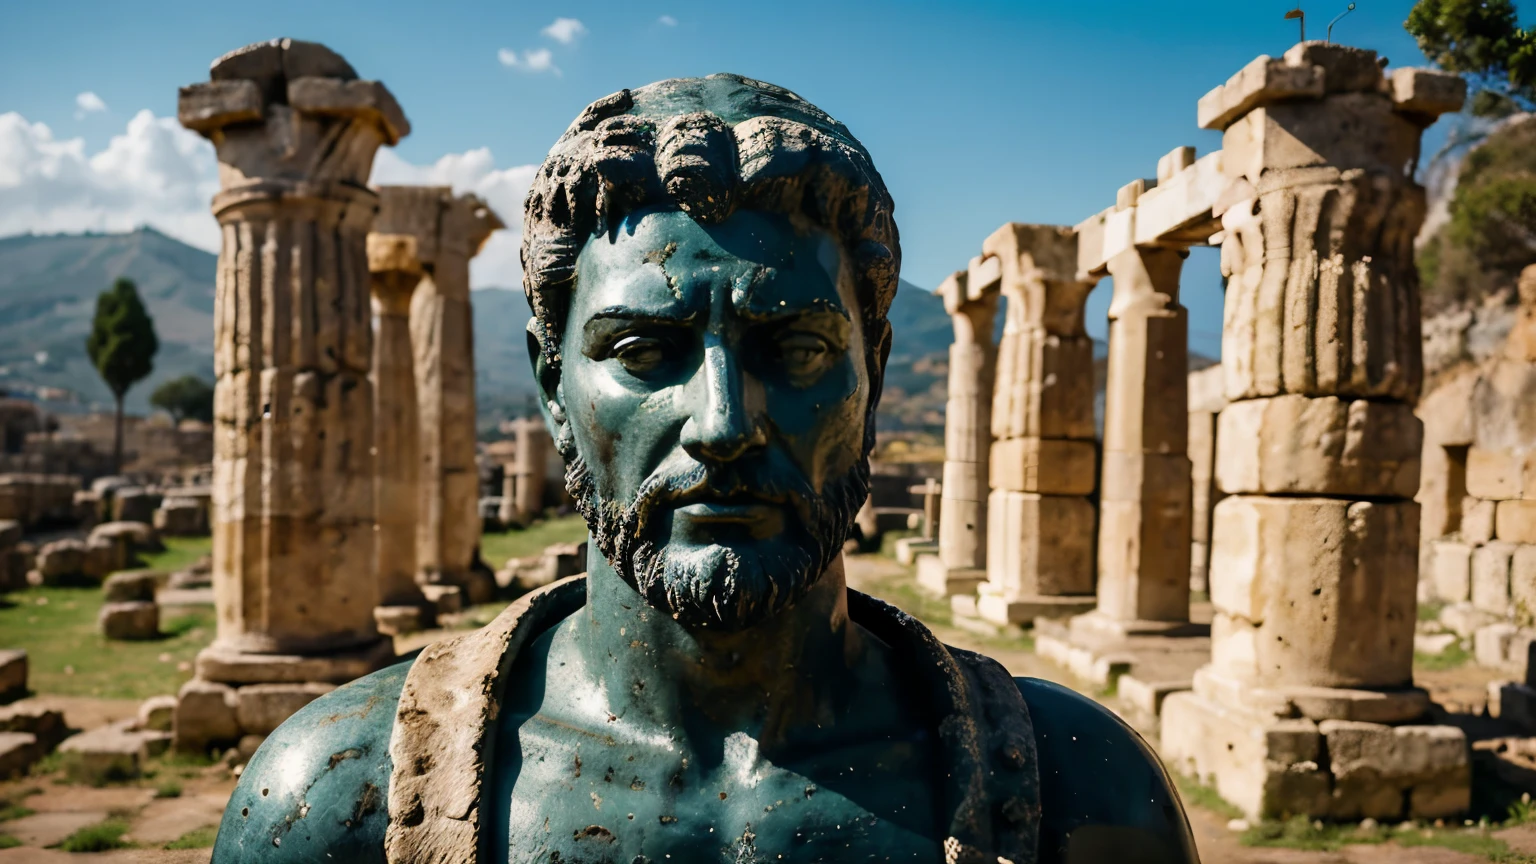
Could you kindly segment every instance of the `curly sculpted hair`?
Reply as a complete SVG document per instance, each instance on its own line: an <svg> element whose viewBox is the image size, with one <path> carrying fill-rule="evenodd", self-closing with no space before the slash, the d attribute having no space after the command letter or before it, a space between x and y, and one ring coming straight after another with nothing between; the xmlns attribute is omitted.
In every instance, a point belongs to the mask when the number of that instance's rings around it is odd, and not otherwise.
<svg viewBox="0 0 1536 864"><path fill-rule="evenodd" d="M590 104L563 134L539 168L526 199L521 255L525 291L534 312L533 335L550 369L558 371L563 327L575 278L577 257L590 239L617 226L632 210L659 205L678 208L700 223L721 223L739 208L801 215L838 238L856 273L868 364L877 383L890 336L887 314L896 290L900 265L899 234L892 215L893 202L867 151L842 124L787 89L737 75L717 74L702 78L671 79L634 90L624 90ZM873 439L873 423L869 423L866 438Z"/></svg>

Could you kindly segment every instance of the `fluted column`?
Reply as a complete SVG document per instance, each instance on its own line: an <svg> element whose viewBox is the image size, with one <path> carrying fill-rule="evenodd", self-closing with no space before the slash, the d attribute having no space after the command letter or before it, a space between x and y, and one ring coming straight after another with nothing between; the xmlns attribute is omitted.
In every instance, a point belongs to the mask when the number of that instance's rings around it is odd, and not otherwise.
<svg viewBox="0 0 1536 864"><path fill-rule="evenodd" d="M505 226L483 201L472 195L444 195L441 201L428 274L413 297L410 319L421 427L420 516L417 535L418 579L427 583L464 584L474 560L480 536L479 479L475 458L476 429L474 343L468 265L492 232Z"/></svg>
<svg viewBox="0 0 1536 864"><path fill-rule="evenodd" d="M369 377L372 350L366 241L378 199L365 185L378 146L397 142L410 128L391 94L378 82L359 80L347 62L321 45L284 40L250 46L214 61L211 82L182 88L179 107L180 122L213 141L221 167L221 188L212 205L223 230L215 302L216 413L213 560L218 616L217 650L262 653L316 653L363 647L380 641L372 616L378 594L373 555L373 395Z"/></svg>
<svg viewBox="0 0 1536 864"><path fill-rule="evenodd" d="M546 482L546 465L549 451L553 443L547 427L540 417L528 417L517 421L515 429L515 444L514 459L510 469L515 478L514 492L515 500L514 518L526 526L542 514Z"/></svg>
<svg viewBox="0 0 1536 864"><path fill-rule="evenodd" d="M1088 498L1095 488L1093 345L1084 328L1084 304L1094 282L1077 277L1078 239L1071 228L1013 223L1001 227L983 244L983 253L1000 261L1006 313L993 397L989 478L987 581L980 586L977 613L997 624L1018 624L1040 617L1061 617L1093 608L1094 510Z"/></svg>
<svg viewBox="0 0 1536 864"><path fill-rule="evenodd" d="M424 273L414 235L374 232L367 240L376 326L374 352L376 500L376 544L381 607L422 607L426 601L416 581L416 530L419 508L418 453L419 423L413 359L409 327L410 300ZM409 203L387 189L382 195L380 223L388 223L391 210Z"/></svg>
<svg viewBox="0 0 1536 864"><path fill-rule="evenodd" d="M1212 661L1193 676L1194 692L1170 695L1163 704L1161 752L1180 769L1208 782L1251 816L1301 815L1339 819L1451 818L1470 804L1468 748L1460 728L1434 725L1427 693L1412 686L1416 596L1420 422L1412 412L1422 378L1419 288L1412 244L1425 215L1425 190L1412 180L1423 131L1437 115L1460 108L1466 85L1454 75L1402 68L1384 79L1375 52L1316 42L1297 45L1281 59L1261 57L1200 101L1200 123L1224 133L1222 271L1228 276L1222 350L1227 403L1218 418L1216 481L1227 497L1214 507L1210 569ZM1364 754L1416 754L1407 761Z"/></svg>
<svg viewBox="0 0 1536 864"><path fill-rule="evenodd" d="M948 394L945 418L945 454L940 507L938 555L919 558L918 582L926 591L940 595L971 594L985 577L987 472L991 441L990 416L994 372L997 353L993 333L998 297L998 275L996 262L983 274L979 258L969 271L957 271L939 289L952 320L955 337L949 352Z"/></svg>

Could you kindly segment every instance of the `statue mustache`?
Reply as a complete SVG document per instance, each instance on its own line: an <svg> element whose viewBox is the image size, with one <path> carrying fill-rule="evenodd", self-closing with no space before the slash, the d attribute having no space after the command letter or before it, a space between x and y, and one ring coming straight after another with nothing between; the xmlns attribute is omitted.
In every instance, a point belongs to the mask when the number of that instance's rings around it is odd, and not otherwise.
<svg viewBox="0 0 1536 864"><path fill-rule="evenodd" d="M727 501L792 507L804 523L810 521L817 493L800 469L781 455L766 453L747 462L738 461L723 465L708 465L689 459L672 459L665 463L641 485L630 508L635 520L636 535L644 532L656 510L664 505L683 506L690 503Z"/></svg>

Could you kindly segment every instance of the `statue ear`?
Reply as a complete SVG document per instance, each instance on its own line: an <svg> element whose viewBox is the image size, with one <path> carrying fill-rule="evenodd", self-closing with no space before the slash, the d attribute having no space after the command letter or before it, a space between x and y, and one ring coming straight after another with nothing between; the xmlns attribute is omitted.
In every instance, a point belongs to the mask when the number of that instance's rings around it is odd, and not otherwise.
<svg viewBox="0 0 1536 864"><path fill-rule="evenodd" d="M530 319L527 328L527 345L533 377L540 394L540 410L553 439L558 442L565 430L566 418L563 391L560 385L559 370L546 358L535 331L538 321Z"/></svg>

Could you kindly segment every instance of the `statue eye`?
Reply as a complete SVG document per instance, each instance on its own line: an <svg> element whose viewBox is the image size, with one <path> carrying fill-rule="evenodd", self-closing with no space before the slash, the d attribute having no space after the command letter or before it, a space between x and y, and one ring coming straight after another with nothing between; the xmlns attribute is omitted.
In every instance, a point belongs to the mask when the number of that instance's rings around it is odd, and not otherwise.
<svg viewBox="0 0 1536 864"><path fill-rule="evenodd" d="M793 377L799 378L812 377L820 374L830 363L832 356L831 347L826 340L815 334L804 332L792 332L778 341L779 358L786 372Z"/></svg>
<svg viewBox="0 0 1536 864"><path fill-rule="evenodd" d="M627 336L617 341L612 348L611 356L617 359L631 375L643 376L658 370L667 359L666 343L659 339L642 336Z"/></svg>

